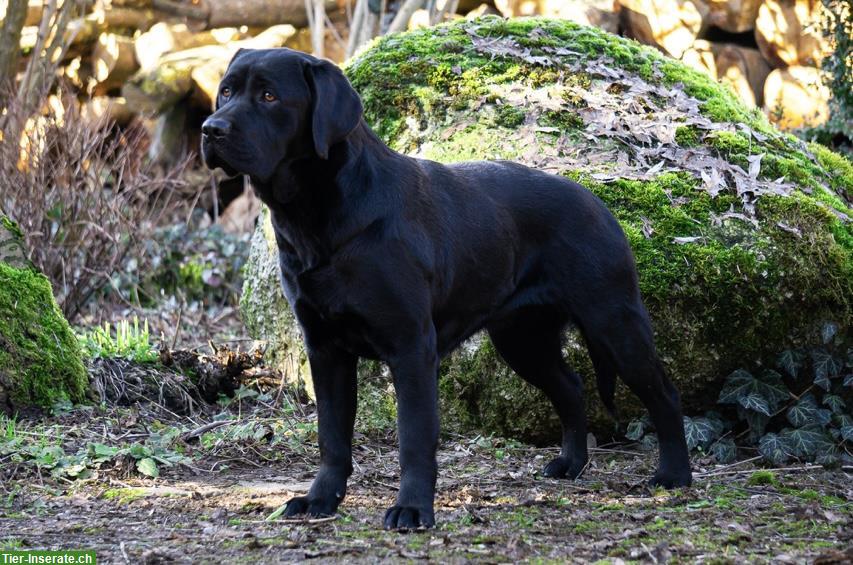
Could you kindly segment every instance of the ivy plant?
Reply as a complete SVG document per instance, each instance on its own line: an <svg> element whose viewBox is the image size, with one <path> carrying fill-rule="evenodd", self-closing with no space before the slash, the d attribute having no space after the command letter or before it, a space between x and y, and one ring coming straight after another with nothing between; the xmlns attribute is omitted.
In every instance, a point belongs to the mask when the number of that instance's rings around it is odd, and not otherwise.
<svg viewBox="0 0 853 565"><path fill-rule="evenodd" d="M849 408L853 391L853 349L840 333L838 324L826 323L821 330L822 343L815 347L785 350L776 358L775 367L749 371L745 369L734 370L724 381L718 400L722 411L733 417L727 419L719 413L711 411L702 416L684 418L685 435L689 449L712 455L722 464L736 459L736 440L743 439L746 443L756 446L762 457L772 464L781 465L793 460L806 461L828 465L851 459L850 448L853 444L853 417ZM655 441L650 420L644 418L629 423L626 437L649 445Z"/></svg>

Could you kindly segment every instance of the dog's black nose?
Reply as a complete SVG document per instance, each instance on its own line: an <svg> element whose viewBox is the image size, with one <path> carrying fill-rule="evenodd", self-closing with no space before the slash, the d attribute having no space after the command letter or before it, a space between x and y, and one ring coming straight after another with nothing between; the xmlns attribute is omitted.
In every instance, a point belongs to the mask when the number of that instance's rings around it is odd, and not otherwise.
<svg viewBox="0 0 853 565"><path fill-rule="evenodd" d="M229 132L231 128L231 124L227 120L220 118L210 117L202 124L202 133L213 138L221 138L226 136Z"/></svg>

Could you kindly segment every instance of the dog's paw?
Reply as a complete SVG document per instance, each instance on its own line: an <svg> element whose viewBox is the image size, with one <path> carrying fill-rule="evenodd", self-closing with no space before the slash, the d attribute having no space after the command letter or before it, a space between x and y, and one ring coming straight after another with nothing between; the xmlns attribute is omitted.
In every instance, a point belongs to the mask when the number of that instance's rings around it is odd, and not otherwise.
<svg viewBox="0 0 853 565"><path fill-rule="evenodd" d="M387 530L397 530L404 531L422 528L430 528L435 526L434 513L433 508L421 508L395 505L386 511L384 519L384 528Z"/></svg>
<svg viewBox="0 0 853 565"><path fill-rule="evenodd" d="M337 507L337 502L330 503L319 499L310 499L306 496L292 498L288 501L283 514L286 517L293 517L302 515L306 515L310 517L325 517L334 515Z"/></svg>
<svg viewBox="0 0 853 565"><path fill-rule="evenodd" d="M659 469L649 481L650 486L655 487L662 487L666 489L672 489L682 487L689 487L692 482L692 475L689 469L681 471L668 471Z"/></svg>
<svg viewBox="0 0 853 565"><path fill-rule="evenodd" d="M559 478L576 479L583 471L586 465L586 461L582 462L576 462L573 460L562 456L554 459L546 465L542 473L544 477L553 478Z"/></svg>

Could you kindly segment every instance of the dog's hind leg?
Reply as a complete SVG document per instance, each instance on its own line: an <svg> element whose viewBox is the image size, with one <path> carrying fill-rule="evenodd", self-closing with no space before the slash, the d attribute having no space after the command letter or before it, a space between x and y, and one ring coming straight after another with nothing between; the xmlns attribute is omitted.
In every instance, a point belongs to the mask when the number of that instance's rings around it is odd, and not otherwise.
<svg viewBox="0 0 853 565"><path fill-rule="evenodd" d="M560 456L550 462L543 471L544 476L575 479L580 475L588 461L586 438L586 420L583 395L583 384L581 378L569 369L562 357L561 336L564 325L546 316L530 312L514 316L488 328L489 334L495 347L501 356L514 371L525 380L543 391L554 407L560 419L562 427L562 443Z"/></svg>
<svg viewBox="0 0 853 565"><path fill-rule="evenodd" d="M597 308L582 320L582 330L598 375L600 388L606 404L612 400L612 389L616 373L640 399L648 410L658 435L660 455L659 468L650 483L668 488L691 485L691 475L688 452L685 439L679 393L666 375L655 349L653 333L647 313L639 298L632 303Z"/></svg>

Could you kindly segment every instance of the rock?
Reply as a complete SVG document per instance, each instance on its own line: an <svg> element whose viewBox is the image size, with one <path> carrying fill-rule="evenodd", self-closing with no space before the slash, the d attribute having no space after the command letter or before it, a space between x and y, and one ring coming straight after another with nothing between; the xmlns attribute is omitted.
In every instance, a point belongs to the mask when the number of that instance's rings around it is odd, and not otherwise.
<svg viewBox="0 0 853 565"><path fill-rule="evenodd" d="M34 408L48 408L61 399L79 402L84 399L88 384L87 373L82 363L79 345L55 300L49 281L30 264L23 252L20 233L16 225L0 214L0 411L10 414L25 412Z"/></svg>
<svg viewBox="0 0 853 565"><path fill-rule="evenodd" d="M759 112L746 108L727 88L648 47L596 30L557 20L480 18L383 38L348 64L346 73L362 97L368 122L392 148L411 155L444 161L502 157L579 180L602 199L618 218L635 252L643 296L653 319L659 351L691 414L714 406L721 382L733 369L769 363L785 348L815 343L823 321L849 325L853 292L853 236L848 199L853 190L853 167L845 158L777 131ZM538 442L554 441L560 430L548 401L505 368L486 337L476 336L442 363L440 387L444 428L462 426ZM271 229L263 226L256 235L247 277L244 314L254 337L273 337L272 354L302 360L298 337L278 286ZM599 440L614 429L596 395L590 363L577 333L569 331L565 347L567 359L588 382L587 409ZM643 413L636 399L620 386L616 402L624 419Z"/></svg>
<svg viewBox="0 0 853 565"><path fill-rule="evenodd" d="M309 367L298 325L284 296L280 282L280 272L275 238L267 209L263 206L251 244L251 249L245 268L245 276L240 305L242 318L248 332L255 339L266 341L267 345L266 355L267 363L281 370L286 381L304 387L313 398Z"/></svg>

